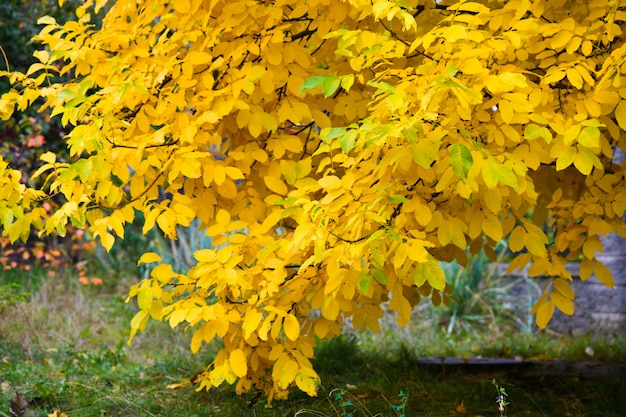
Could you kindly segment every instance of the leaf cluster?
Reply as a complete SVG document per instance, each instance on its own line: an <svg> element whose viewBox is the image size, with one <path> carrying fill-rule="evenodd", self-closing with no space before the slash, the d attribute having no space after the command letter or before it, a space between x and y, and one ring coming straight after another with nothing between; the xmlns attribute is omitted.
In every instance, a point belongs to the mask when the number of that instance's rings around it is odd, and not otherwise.
<svg viewBox="0 0 626 417"><path fill-rule="evenodd" d="M494 259L497 242L507 238L514 257L511 268L527 268L530 276L553 276L534 309L539 327L546 327L556 308L572 315L575 300L565 263L580 258L580 276L584 281L594 274L604 285L613 286L612 274L595 255L603 250L600 236L616 232L626 237L625 165L615 161L626 147L626 47L622 27L626 12L616 1L600 0L588 4L566 0L460 1L444 6L432 1L285 1L265 3L250 0L220 1L183 0L170 2L120 0L88 2L76 10L76 19L62 24L50 15L38 20L44 26L35 39L46 46L33 54L38 60L24 72L3 72L14 87L0 98L0 116L4 119L37 103L71 130L65 138L69 158L46 152L31 178L40 179L44 187L26 186L22 174L0 159L0 229L12 242L26 239L33 227L42 234L67 234L68 226L87 229L108 251L125 235L125 226L142 213L144 235L157 227L168 239L177 239L178 230L198 222L213 246L194 251L194 266L179 272L154 252L142 254L139 264L155 264L149 277L130 289L140 308L131 323L131 339L153 319L189 327L193 353L217 338L224 344L214 361L192 380L200 389L234 383L239 394L254 389L269 399L285 398L292 386L314 396L321 382L311 363L317 340L340 335L342 323L349 318L356 328L378 331L384 302L396 313L399 325L408 324L420 299L448 305L450 289L440 262L468 263L467 254L483 251ZM40 206L54 196L63 201L51 214ZM105 9L101 24L94 17Z"/></svg>

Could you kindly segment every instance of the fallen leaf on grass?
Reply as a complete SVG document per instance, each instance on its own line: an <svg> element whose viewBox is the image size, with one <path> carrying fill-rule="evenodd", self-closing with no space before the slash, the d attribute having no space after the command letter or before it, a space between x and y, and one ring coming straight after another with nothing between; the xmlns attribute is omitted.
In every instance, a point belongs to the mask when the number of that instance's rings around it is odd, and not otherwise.
<svg viewBox="0 0 626 417"><path fill-rule="evenodd" d="M48 417L68 417L68 415L62 412L59 414L58 415L58 411L54 411L52 414L48 414Z"/></svg>
<svg viewBox="0 0 626 417"><path fill-rule="evenodd" d="M465 415L468 413L466 408L465 408L463 403L459 404L461 405L456 406L455 410L452 412L456 415Z"/></svg>
<svg viewBox="0 0 626 417"><path fill-rule="evenodd" d="M183 388L188 387L192 385L191 381L183 381L179 383L175 383L167 385L166 388L171 390Z"/></svg>
<svg viewBox="0 0 626 417"><path fill-rule="evenodd" d="M10 400L9 403L9 407L10 415L15 416L22 416L25 412L29 404L27 400L25 399L23 395L16 391L16 401Z"/></svg>

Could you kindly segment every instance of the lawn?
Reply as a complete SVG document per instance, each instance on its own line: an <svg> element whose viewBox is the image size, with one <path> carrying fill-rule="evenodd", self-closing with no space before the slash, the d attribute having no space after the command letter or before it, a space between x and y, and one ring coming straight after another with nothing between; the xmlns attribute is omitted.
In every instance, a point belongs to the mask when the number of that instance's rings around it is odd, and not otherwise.
<svg viewBox="0 0 626 417"><path fill-rule="evenodd" d="M147 331L138 335L131 346L126 345L130 321L136 309L133 303L125 303L125 291L135 278L107 279L99 286L80 284L77 277L49 277L42 273L5 272L0 279L0 416L46 416L56 411L71 416L290 416L305 416L500 416L495 382L505 390L509 404L502 413L509 416L623 416L626 382L618 378L578 374L522 373L515 367L463 367L420 364L419 358L462 357L524 358L539 360L564 359L623 363L626 356L626 343L623 339L588 336L573 338L551 332L520 331L519 326L500 318L493 322L484 321L450 332L441 312L427 305L419 309L409 327L401 329L394 325L392 317L385 317L381 334L356 333L347 329L346 336L320 345L316 352L316 368L320 373L323 385L317 398L311 398L294 390L290 400L268 404L251 393L239 398L230 387L206 392L196 392L188 380L210 362L214 349L208 349L195 356L188 349L189 335L182 330L171 330L167 324L151 323Z"/></svg>

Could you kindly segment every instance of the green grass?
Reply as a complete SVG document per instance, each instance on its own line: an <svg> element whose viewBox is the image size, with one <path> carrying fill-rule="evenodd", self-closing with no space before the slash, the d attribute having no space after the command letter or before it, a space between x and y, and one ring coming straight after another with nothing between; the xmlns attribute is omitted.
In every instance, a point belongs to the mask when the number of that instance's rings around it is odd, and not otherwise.
<svg viewBox="0 0 626 417"><path fill-rule="evenodd" d="M442 367L425 368L418 365L417 357L463 356L591 359L585 350L594 349L594 359L617 361L626 359L626 343L621 339L600 339L589 336L574 339L552 333L531 334L517 331L514 326L503 324L450 333L432 307L420 307L413 322L404 330L395 326L392 317L385 318L381 334L350 334L318 346L315 363L324 383L317 399L295 391L288 401L273 403L270 409L263 400L249 409L254 393L238 397L230 387L197 393L191 385L173 389L167 387L187 380L210 362L214 348L193 356L188 349L189 335L181 330L171 330L167 324L151 323L147 331L138 335L131 346L126 345L129 323L137 307L124 302L124 294L133 279L105 281L105 286L83 286L73 277L51 278L43 274L21 275L6 272L0 278L0 417L10 416L9 403L19 393L28 401L24 416L45 416L57 409L73 416L292 416L296 414L307 416L499 416L493 377L506 389L511 404L507 408L508 416L617 416L623 416L622 398L626 392L626 382L543 376L532 380L505 373L469 373Z"/></svg>

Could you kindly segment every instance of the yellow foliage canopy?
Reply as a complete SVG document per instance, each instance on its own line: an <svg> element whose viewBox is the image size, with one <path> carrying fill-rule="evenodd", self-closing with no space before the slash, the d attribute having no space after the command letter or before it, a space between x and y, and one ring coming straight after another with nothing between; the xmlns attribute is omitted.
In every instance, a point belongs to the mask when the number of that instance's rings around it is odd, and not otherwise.
<svg viewBox="0 0 626 417"><path fill-rule="evenodd" d="M150 277L131 289L141 309L131 323L133 336L150 318L192 328L191 350L220 337L225 346L197 380L202 388L235 382L240 393L256 387L272 398L284 398L292 385L314 396L320 381L311 364L315 339L337 336L347 316L356 327L378 330L382 303L388 300L404 325L422 296L446 302L447 285L439 261L466 261L466 252L492 251L497 242L508 238L511 250L519 254L510 265L555 278L535 307L539 327L546 327L555 308L571 315L574 296L565 262L580 258L582 280L594 273L606 286L613 286L610 272L595 257L603 249L598 236L616 232L625 237L626 166L613 163L615 148L626 149L626 47L622 30L626 10L613 0L582 2L567 0L455 1L271 0L178 0L170 2L118 0L107 5L101 26L90 23L105 1L89 2L77 11L77 20L61 24L46 16L38 39L46 48L34 53L39 61L24 74L2 72L15 86L0 99L0 116L6 119L36 102L73 128L66 138L73 161L65 165L46 153L36 174L46 179L42 191L25 186L19 174L0 159L0 229L13 241L26 238L31 228L64 234L67 222L88 229L109 250L138 211L145 215L144 233L155 227L174 240L178 229L198 218L216 245L195 252L196 265L188 271L175 271L155 254L144 254L140 263L157 263ZM67 202L49 217L39 204L51 194L61 194ZM68 80L56 82L49 76L58 73Z"/></svg>

